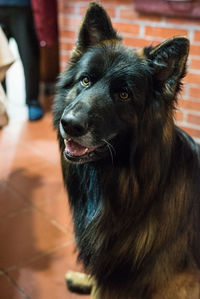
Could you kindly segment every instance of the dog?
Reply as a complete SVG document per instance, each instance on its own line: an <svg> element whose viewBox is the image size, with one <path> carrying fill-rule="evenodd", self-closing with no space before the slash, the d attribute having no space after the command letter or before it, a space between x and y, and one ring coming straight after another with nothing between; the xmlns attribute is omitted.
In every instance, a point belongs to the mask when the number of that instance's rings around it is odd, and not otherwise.
<svg viewBox="0 0 200 299"><path fill-rule="evenodd" d="M91 291L93 299L200 299L200 155L199 146L182 130L175 125L174 114L182 79L186 73L186 66L190 43L186 37L177 36L167 40L158 45L147 47L140 51L131 49L122 44L122 39L114 29L110 19L102 6L96 3L90 3L79 32L78 38L67 68L59 77L53 109L54 125L58 132L63 178L67 190L74 223L75 238L78 251L78 260L82 262L85 270L90 279L86 282L86 290ZM68 283L73 289L84 287L84 280L89 278L81 274L80 280L72 272L68 277Z"/></svg>

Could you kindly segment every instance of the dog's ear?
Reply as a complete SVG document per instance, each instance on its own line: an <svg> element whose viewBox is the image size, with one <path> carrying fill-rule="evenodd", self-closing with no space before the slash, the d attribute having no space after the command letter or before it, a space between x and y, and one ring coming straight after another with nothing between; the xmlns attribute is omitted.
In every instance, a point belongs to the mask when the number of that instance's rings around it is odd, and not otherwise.
<svg viewBox="0 0 200 299"><path fill-rule="evenodd" d="M180 80L185 76L186 69L186 65L189 49L189 40L185 37L173 37L175 38L169 39L150 50L149 54L147 55L148 61L153 69L154 79L159 83L162 88L163 92L168 95L174 95L179 89L180 84Z"/></svg>
<svg viewBox="0 0 200 299"><path fill-rule="evenodd" d="M115 30L113 29L110 18L107 14L103 7L98 4L94 2L92 2L89 6L87 11L80 29L77 44L77 46L81 52L85 50L89 47L98 43L105 40L109 40L114 39L121 40L121 39L117 34Z"/></svg>

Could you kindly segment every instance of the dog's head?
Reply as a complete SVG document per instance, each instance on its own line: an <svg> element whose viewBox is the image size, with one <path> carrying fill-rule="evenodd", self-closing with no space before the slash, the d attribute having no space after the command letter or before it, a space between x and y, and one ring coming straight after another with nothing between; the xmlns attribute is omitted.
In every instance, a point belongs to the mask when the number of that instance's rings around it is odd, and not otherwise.
<svg viewBox="0 0 200 299"><path fill-rule="evenodd" d="M121 39L113 28L110 19L103 8L96 3L91 3L87 11L80 30L77 42L67 69L60 77L58 84L58 90L54 105L54 125L58 128L61 148L66 159L74 163L83 163L96 160L109 155L113 156L117 150L118 144L121 143L121 150L125 156L128 145L127 137L129 136L137 144L139 134L149 134L145 117L148 110L148 117L151 118L152 130L160 126L159 122L164 122L162 111L172 110L173 104L180 87L180 81L185 73L185 66L188 54L189 42L185 37L177 37L170 39L155 47L145 48L141 51L136 51L122 45ZM141 131L141 127L147 127L147 132Z"/></svg>

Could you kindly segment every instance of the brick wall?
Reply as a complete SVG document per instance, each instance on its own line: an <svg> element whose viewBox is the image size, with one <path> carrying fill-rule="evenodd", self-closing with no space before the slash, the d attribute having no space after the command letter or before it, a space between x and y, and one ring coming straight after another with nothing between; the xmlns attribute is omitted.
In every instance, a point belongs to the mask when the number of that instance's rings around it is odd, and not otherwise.
<svg viewBox="0 0 200 299"><path fill-rule="evenodd" d="M111 18L115 29L117 29L123 37L125 44L131 47L139 48L153 44L154 45L169 37L176 35L185 35L190 39L191 45L190 51L188 73L184 80L184 88L179 98L179 104L176 116L177 124L185 130L199 142L200 142L200 20L193 20L177 18L171 18L160 16L139 14L134 9L134 4L132 0L103 0L98 2L103 4ZM61 72L65 67L76 38L81 19L90 1L86 0L79 1L75 0L58 0L59 16L59 29L60 39L59 37L60 48Z"/></svg>

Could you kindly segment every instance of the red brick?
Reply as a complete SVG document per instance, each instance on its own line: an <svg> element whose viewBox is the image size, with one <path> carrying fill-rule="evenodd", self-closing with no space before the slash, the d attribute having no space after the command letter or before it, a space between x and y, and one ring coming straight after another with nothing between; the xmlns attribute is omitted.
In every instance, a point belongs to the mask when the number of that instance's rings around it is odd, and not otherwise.
<svg viewBox="0 0 200 299"><path fill-rule="evenodd" d="M70 56L70 55L65 53L61 53L60 56L61 61L63 62L67 62L69 60Z"/></svg>
<svg viewBox="0 0 200 299"><path fill-rule="evenodd" d="M85 14L88 7L88 5L81 5L79 9L79 12L82 17L84 14Z"/></svg>
<svg viewBox="0 0 200 299"><path fill-rule="evenodd" d="M171 16L167 17L166 16L165 21L168 23L172 24L185 25L189 26L190 25L198 25L198 26L200 25L200 21L197 19L182 18L180 17L181 18L177 17L169 17Z"/></svg>
<svg viewBox="0 0 200 299"><path fill-rule="evenodd" d="M106 10L108 14L111 18L115 18L116 16L116 9L114 8L108 7L110 8L106 8Z"/></svg>
<svg viewBox="0 0 200 299"><path fill-rule="evenodd" d="M126 33L135 34L139 34L140 26L135 24L129 24L119 23L113 22L113 27L120 33Z"/></svg>
<svg viewBox="0 0 200 299"><path fill-rule="evenodd" d="M198 45L193 45L193 43L190 47L190 55L199 55L200 57L200 46Z"/></svg>
<svg viewBox="0 0 200 299"><path fill-rule="evenodd" d="M125 45L135 48L141 48L151 45L151 41L147 41L146 39L135 38L125 37L123 39Z"/></svg>
<svg viewBox="0 0 200 299"><path fill-rule="evenodd" d="M180 126L183 130L187 132L190 136L197 138L200 138L200 128L199 130L197 129L189 128L184 126Z"/></svg>
<svg viewBox="0 0 200 299"><path fill-rule="evenodd" d="M188 114L187 116L187 120L188 122L193 124L200 125L200 115Z"/></svg>
<svg viewBox="0 0 200 299"><path fill-rule="evenodd" d="M187 83L200 84L200 71L199 74L189 72L186 76L183 81Z"/></svg>
<svg viewBox="0 0 200 299"><path fill-rule="evenodd" d="M162 17L154 15L148 14L149 15L145 14L137 13L134 9L132 5L130 8L124 8L120 9L120 18L123 19L129 20L134 21L132 20L145 21L151 21L158 22L162 20Z"/></svg>
<svg viewBox="0 0 200 299"><path fill-rule="evenodd" d="M58 21L59 19L59 26L62 30L62 27L72 28L74 29L79 28L79 27L81 23L81 17L76 17L66 16L60 15Z"/></svg>
<svg viewBox="0 0 200 299"><path fill-rule="evenodd" d="M75 39L76 35L76 32L69 30L60 30L60 37L62 38L66 38Z"/></svg>
<svg viewBox="0 0 200 299"><path fill-rule="evenodd" d="M84 0L84 2L89 4L91 1L92 0ZM61 0L63 1L59 0L58 2L62 1L60 2L64 1L62 2L66 3L66 0ZM73 2L80 2L80 0L73 0Z"/></svg>
<svg viewBox="0 0 200 299"><path fill-rule="evenodd" d="M196 69L200 70L200 59L191 59L190 66L191 69Z"/></svg>
<svg viewBox="0 0 200 299"><path fill-rule="evenodd" d="M198 101L194 101L190 100L180 99L179 102L179 107L181 107L185 109L200 111L200 102Z"/></svg>
<svg viewBox="0 0 200 299"><path fill-rule="evenodd" d="M198 42L200 42L200 30L199 32L198 30L194 32L194 40Z"/></svg>
<svg viewBox="0 0 200 299"><path fill-rule="evenodd" d="M59 12L61 12L63 14L74 14L75 12L75 7L76 6L72 5L67 4L67 5L58 6L59 10L58 8Z"/></svg>
<svg viewBox="0 0 200 299"><path fill-rule="evenodd" d="M61 40L60 45L61 50L70 51L73 49L74 45L74 44L75 43L62 41Z"/></svg>
<svg viewBox="0 0 200 299"><path fill-rule="evenodd" d="M132 21L133 20L137 19L138 15L134 10L132 5L131 7L122 9L120 9L120 18L123 19L127 19Z"/></svg>
<svg viewBox="0 0 200 299"><path fill-rule="evenodd" d="M104 5L108 4L117 5L123 5L121 4L126 5L131 5L133 4L133 0L122 0L124 1L120 0L101 0L101 4Z"/></svg>
<svg viewBox="0 0 200 299"><path fill-rule="evenodd" d="M200 88L195 88L191 87L189 91L189 95L192 97L198 98L200 101Z"/></svg>
<svg viewBox="0 0 200 299"><path fill-rule="evenodd" d="M168 38L174 36L186 36L188 35L188 31L183 29L168 28L164 27L160 27L146 26L145 30L145 34L148 36L152 36L164 38Z"/></svg>
<svg viewBox="0 0 200 299"><path fill-rule="evenodd" d="M178 110L176 110L174 115L174 119L177 121L183 121L183 112L182 112Z"/></svg>

